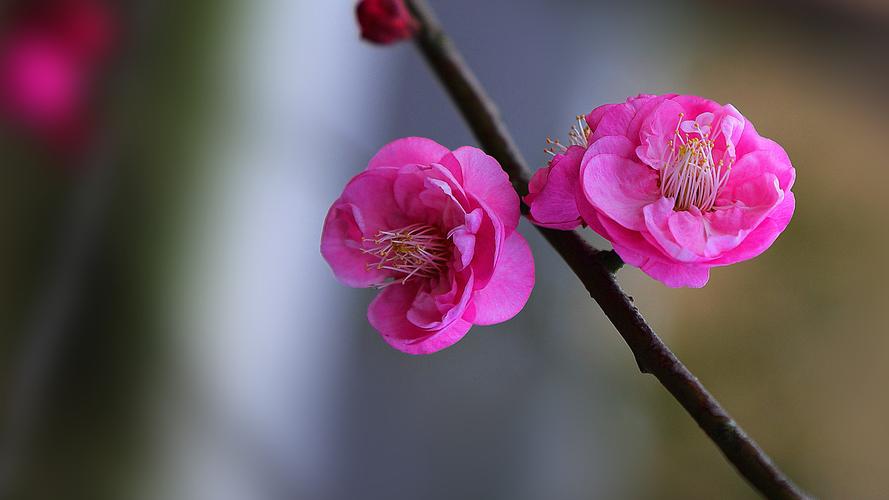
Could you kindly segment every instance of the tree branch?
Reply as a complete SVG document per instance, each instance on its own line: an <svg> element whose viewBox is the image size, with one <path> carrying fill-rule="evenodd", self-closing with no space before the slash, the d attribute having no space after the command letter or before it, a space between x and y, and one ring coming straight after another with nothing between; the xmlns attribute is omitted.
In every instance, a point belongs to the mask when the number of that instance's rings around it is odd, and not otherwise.
<svg viewBox="0 0 889 500"><path fill-rule="evenodd" d="M632 299L622 291L613 274L623 263L613 252L598 250L586 242L577 231L561 231L536 227L564 259L608 317L630 348L641 371L653 375L685 409L743 477L762 494L770 498L792 499L809 498L771 460L767 454L741 428L730 415L655 333L634 305ZM425 0L405 0L421 26L414 42L449 93L484 150L500 162L520 196L527 194L530 172L493 103L438 23ZM522 212L527 215L529 208L522 203Z"/></svg>

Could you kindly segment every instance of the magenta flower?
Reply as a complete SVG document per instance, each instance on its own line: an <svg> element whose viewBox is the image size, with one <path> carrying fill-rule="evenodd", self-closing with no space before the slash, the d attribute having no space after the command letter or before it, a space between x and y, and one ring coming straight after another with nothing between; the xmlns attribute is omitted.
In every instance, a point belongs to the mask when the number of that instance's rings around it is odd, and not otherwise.
<svg viewBox="0 0 889 500"><path fill-rule="evenodd" d="M698 97L671 94L658 96L642 95L628 99L626 103L603 105L577 121L568 147L553 141L551 164L535 173L526 201L530 206L532 219L539 225L567 230L583 223L610 241L622 259L670 287L703 287L708 281L710 267L728 265L755 257L768 248L789 223L796 203L791 189L796 174L785 151L778 144L759 135L752 124L733 107Z"/></svg>
<svg viewBox="0 0 889 500"><path fill-rule="evenodd" d="M356 14L361 30L361 37L370 42L383 45L395 43L411 38L418 28L418 24L409 11L403 0L361 0L356 6Z"/></svg>
<svg viewBox="0 0 889 500"><path fill-rule="evenodd" d="M52 42L36 37L28 37L22 36L8 44L0 59L0 81L2 85L2 98L4 110L18 119L27 126L44 130L54 129L67 125L73 121L80 108L85 76L74 60L70 58Z"/></svg>
<svg viewBox="0 0 889 500"><path fill-rule="evenodd" d="M381 149L369 162L367 169L352 179L326 215L320 250L340 282L353 287L375 287L383 289L368 308L368 320L391 346L409 354L426 354L438 351L458 342L473 325L491 325L513 318L525 305L534 283L534 265L530 249L522 236L515 231L519 218L519 199L498 162L477 148L465 147L451 151L429 139L414 137L396 140Z"/></svg>
<svg viewBox="0 0 889 500"><path fill-rule="evenodd" d="M0 38L0 112L7 121L38 136L51 145L64 149L78 149L86 139L93 117L90 107L91 92L112 49L116 29L113 11L103 0L31 0L17 2L4 23Z"/></svg>

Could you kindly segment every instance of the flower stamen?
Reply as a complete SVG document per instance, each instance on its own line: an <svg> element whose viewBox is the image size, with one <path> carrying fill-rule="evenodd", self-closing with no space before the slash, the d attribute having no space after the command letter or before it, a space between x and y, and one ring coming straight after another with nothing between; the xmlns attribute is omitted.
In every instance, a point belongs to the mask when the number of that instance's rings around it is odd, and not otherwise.
<svg viewBox="0 0 889 500"><path fill-rule="evenodd" d="M668 143L667 151L660 170L660 185L663 196L675 199L674 211L688 211L693 205L704 212L713 210L720 191L726 185L735 157L724 152L718 161L714 161L713 150L721 131L720 126L712 127L708 124L702 125L700 121L683 121L683 114L679 113L679 120L672 138ZM688 137L695 133L698 137ZM681 131L687 132L684 136Z"/></svg>
<svg viewBox="0 0 889 500"><path fill-rule="evenodd" d="M397 230L381 230L372 238L362 238L366 242L371 242L374 246L362 250L363 253L377 257L378 261L367 265L368 269L389 270L404 275L401 279L393 280L380 284L380 289L397 282L404 284L411 278L432 278L438 276L445 268L450 256L450 246L446 238L442 237L438 229L432 226L420 223L416 223Z"/></svg>
<svg viewBox="0 0 889 500"><path fill-rule="evenodd" d="M546 142L548 146L543 150L551 159L559 154L564 154L570 146L579 146L586 148L589 146L588 139L591 132L584 115L576 115L576 124L573 124L569 130L569 143L567 146L561 143L558 138L554 139L547 137Z"/></svg>

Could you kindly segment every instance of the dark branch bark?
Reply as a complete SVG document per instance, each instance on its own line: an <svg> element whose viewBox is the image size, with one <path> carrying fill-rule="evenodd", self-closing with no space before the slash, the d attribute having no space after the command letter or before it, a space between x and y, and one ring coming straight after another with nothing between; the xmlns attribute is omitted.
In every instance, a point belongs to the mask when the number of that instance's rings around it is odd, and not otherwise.
<svg viewBox="0 0 889 500"><path fill-rule="evenodd" d="M771 460L767 454L740 427L719 403L655 333L617 283L613 274L623 264L613 252L596 250L575 231L559 231L537 227L545 238L564 259L602 309L631 349L642 372L652 374L686 410L743 477L766 497L788 499L809 498ZM449 93L484 150L500 162L518 193L523 196L527 193L530 171L501 119L495 106L438 23L425 0L406 0L421 26L415 38L416 44ZM522 211L527 214L527 208L523 203Z"/></svg>

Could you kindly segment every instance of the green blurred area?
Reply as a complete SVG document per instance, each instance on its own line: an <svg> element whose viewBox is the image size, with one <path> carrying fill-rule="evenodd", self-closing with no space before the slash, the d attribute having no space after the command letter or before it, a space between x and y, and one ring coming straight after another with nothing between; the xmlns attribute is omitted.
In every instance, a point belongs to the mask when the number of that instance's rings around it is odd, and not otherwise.
<svg viewBox="0 0 889 500"><path fill-rule="evenodd" d="M18 500L59 498L91 500L129 498L149 480L151 439L146 433L152 415L150 395L164 369L164 326L159 323L158 301L167 294L171 272L175 272L175 242L181 238L180 216L192 187L203 174L194 158L202 127L210 118L209 71L214 61L206 55L218 53L209 45L218 41L227 3L198 0L187 2L115 2L124 31L117 58L108 74L109 89L97 103L106 127L98 132L97 148L111 157L108 165L88 151L83 158L64 158L42 150L38 141L20 137L3 138L3 179L0 183L0 277L0 385L4 402L9 402L11 380L32 345L25 337L40 314L40 305L53 281L54 265L68 249L61 245L82 185L100 169L107 169L109 190L101 190L106 213L97 225L96 241L90 244L85 279L79 280L72 315L64 320L64 338L53 347L49 384L38 397L39 413L33 424L33 441L26 443L7 493ZM4 403L0 411L4 416L10 411Z"/></svg>

